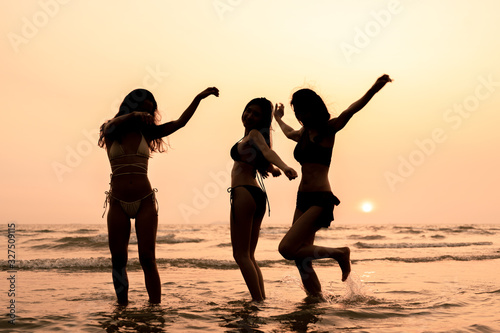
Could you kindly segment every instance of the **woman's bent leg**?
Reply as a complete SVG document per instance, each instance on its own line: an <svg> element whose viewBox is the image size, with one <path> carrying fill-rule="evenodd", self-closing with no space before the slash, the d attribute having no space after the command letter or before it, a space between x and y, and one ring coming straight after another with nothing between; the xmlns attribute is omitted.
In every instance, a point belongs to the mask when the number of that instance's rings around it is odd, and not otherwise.
<svg viewBox="0 0 500 333"><path fill-rule="evenodd" d="M342 281L346 280L350 272L350 251L348 247L337 248L333 248L314 245L309 239L314 240L314 235L319 229L315 223L322 213L322 208L317 206L313 206L304 213L299 215L290 229L282 240L279 246L279 251L286 259L293 260L312 260L324 258L331 258L337 261L342 271Z"/></svg>
<svg viewBox="0 0 500 333"><path fill-rule="evenodd" d="M138 244L139 260L144 273L146 288L148 292L150 302L156 304L161 303L161 283L156 263L155 250L157 229L158 225L158 217L154 201L149 197L142 201L141 206L136 218L135 226Z"/></svg>
<svg viewBox="0 0 500 333"><path fill-rule="evenodd" d="M321 291L322 291L320 282L314 269L312 265L312 258L295 258L295 264L298 269L304 288L309 295L316 297L322 297ZM314 244L315 234L318 229L313 229L312 234L303 234L303 239L297 241L302 242L302 246L306 246ZM302 212L300 210L296 209L293 220L293 224L302 216ZM280 247L282 246L280 243Z"/></svg>
<svg viewBox="0 0 500 333"><path fill-rule="evenodd" d="M129 287L128 278L126 270L126 266L128 257L128 246L130 234L130 220L126 214L122 210L119 203L111 201L110 204L107 219L108 230L109 248L111 253L112 265L112 275L113 283L118 302L121 304L128 304L128 291Z"/></svg>
<svg viewBox="0 0 500 333"><path fill-rule="evenodd" d="M307 293L312 296L316 297L320 297L323 295L321 294L322 290L321 285L316 273L312 265L312 258L302 258L295 260L295 264L299 271L303 285ZM314 233L308 238L304 240L304 246L312 245L314 243L315 235Z"/></svg>

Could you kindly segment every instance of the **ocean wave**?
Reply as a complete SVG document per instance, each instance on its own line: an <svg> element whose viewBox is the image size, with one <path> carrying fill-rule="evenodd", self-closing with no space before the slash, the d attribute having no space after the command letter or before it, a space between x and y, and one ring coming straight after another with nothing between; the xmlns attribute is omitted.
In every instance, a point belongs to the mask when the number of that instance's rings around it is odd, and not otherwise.
<svg viewBox="0 0 500 333"><path fill-rule="evenodd" d="M352 263L368 261L388 261L410 263L422 263L442 261L450 260L457 261L478 261L487 260L500 259L500 254L487 254L485 255L445 255L433 257L411 257L407 258L397 257L370 258L364 259L352 260Z"/></svg>
<svg viewBox="0 0 500 333"><path fill-rule="evenodd" d="M467 233L471 234L488 235L494 235L498 229L492 226L470 225L446 226L443 227L434 225L429 225L427 226L424 225L420 226L393 226L392 229L397 233L420 234L428 232L438 232L452 234Z"/></svg>
<svg viewBox="0 0 500 333"><path fill-rule="evenodd" d="M477 294L500 294L500 289L496 290L490 291L480 292L475 293Z"/></svg>
<svg viewBox="0 0 500 333"><path fill-rule="evenodd" d="M43 259L21 260L16 260L16 270L46 270L57 269L80 270L93 270L91 271L107 269L111 267L111 258L98 257L96 258L63 258ZM6 270L8 266L6 260L0 260L0 266L2 270Z"/></svg>
<svg viewBox="0 0 500 333"><path fill-rule="evenodd" d="M50 233L55 232L54 230L46 229L43 229L39 230L35 230L32 232L37 233Z"/></svg>
<svg viewBox="0 0 500 333"><path fill-rule="evenodd" d="M221 243L215 246L218 247L224 248L227 247L231 247L232 245L232 243L230 242L224 242L226 243Z"/></svg>
<svg viewBox="0 0 500 333"><path fill-rule="evenodd" d="M94 258L66 258L44 259L22 260L17 260L15 269L20 271L25 270L59 270L82 271L106 271L111 269L111 259L108 257L98 257ZM212 269L219 270L223 270L238 269L237 264L232 260L201 259L193 258L158 258L156 261L159 268L171 267L184 268ZM128 260L127 267L128 270L137 270L141 269L140 263L138 258L132 258ZM285 263L287 260L264 260L259 262L259 267L269 267L281 263ZM0 269L5 270L10 269L7 260L0 260Z"/></svg>
<svg viewBox="0 0 500 333"><path fill-rule="evenodd" d="M169 234L167 235L162 235L157 237L156 243L159 244L169 244L188 243L199 243L204 241L203 239L197 238L177 238L175 234Z"/></svg>
<svg viewBox="0 0 500 333"><path fill-rule="evenodd" d="M453 226L439 227L435 226L426 228L428 231L448 233L450 234L467 233L485 235L492 235L496 234L496 228L490 227L484 228L483 226L465 225L460 226Z"/></svg>
<svg viewBox="0 0 500 333"><path fill-rule="evenodd" d="M396 232L399 233L403 233L416 234L420 234L425 232L425 230L417 229L412 227L400 226L394 226L393 229L398 231Z"/></svg>
<svg viewBox="0 0 500 333"><path fill-rule="evenodd" d="M82 228L80 229L79 229L75 231L70 231L70 233L86 233L97 232L100 230L96 229L90 229L86 228Z"/></svg>
<svg viewBox="0 0 500 333"><path fill-rule="evenodd" d="M31 246L31 248L36 250L53 249L60 249L87 248L95 249L108 247L108 238L107 234L97 234L99 235L83 236L67 236L56 239L39 239L44 243ZM165 235L158 235L156 242L158 244L167 244L190 243L198 243L203 241L203 239L195 238L179 238L174 234L169 234ZM137 244L137 239L135 234L132 234L130 238L129 244Z"/></svg>
<svg viewBox="0 0 500 333"><path fill-rule="evenodd" d="M371 244L371 243L358 242L354 244L357 248L370 249L382 249L413 248L432 248L455 247L483 246L493 245L493 242L470 242L448 243L385 243L379 244L381 243L375 243Z"/></svg>
<svg viewBox="0 0 500 333"><path fill-rule="evenodd" d="M446 238L446 237L442 235L437 234L435 235L430 236L430 238L438 239L442 239Z"/></svg>
<svg viewBox="0 0 500 333"><path fill-rule="evenodd" d="M364 236L356 234L346 237L349 239L353 239L368 240L379 240L387 238L385 237L387 236L379 235L372 235Z"/></svg>
<svg viewBox="0 0 500 333"><path fill-rule="evenodd" d="M20 271L59 270L75 272L95 271L107 271L111 269L111 259L108 257L90 258L63 258L45 259L17 260L15 269ZM191 258L158 258L156 261L159 269L164 269L169 267L199 269L228 270L238 269L237 264L232 260L205 259ZM468 255L445 255L425 257L389 257L354 259L350 260L354 264L360 262L383 261L410 263L425 263L451 260L452 261L476 261L500 259L500 253L498 254ZM289 266L295 266L293 262L283 259L277 260L266 260L258 261L260 267ZM132 271L142 269L138 258L132 258L128 260L127 269ZM316 266L332 266L331 260L319 260L314 262ZM11 269L8 264L7 260L0 260L0 269L4 271ZM491 293L498 293L497 289Z"/></svg>
<svg viewBox="0 0 500 333"><path fill-rule="evenodd" d="M108 247L108 240L107 235L103 234L98 235L90 236L76 236L74 237L68 236L57 239L53 239L47 240L40 244L31 246L31 248L36 250L55 249L61 249L84 248L104 248Z"/></svg>
<svg viewBox="0 0 500 333"><path fill-rule="evenodd" d="M278 226L280 227L274 226L268 226L261 229L261 234L274 234L283 235L289 230L290 226L286 225L287 226Z"/></svg>

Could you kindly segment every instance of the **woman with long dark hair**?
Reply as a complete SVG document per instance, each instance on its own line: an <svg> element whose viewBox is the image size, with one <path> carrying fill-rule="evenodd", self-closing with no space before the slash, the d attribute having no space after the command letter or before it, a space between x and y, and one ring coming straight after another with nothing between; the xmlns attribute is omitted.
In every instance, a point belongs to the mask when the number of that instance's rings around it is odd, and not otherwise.
<svg viewBox="0 0 500 333"><path fill-rule="evenodd" d="M106 205L110 204L107 219L109 244L112 260L112 277L118 303L123 305L128 303L128 281L126 267L128 256L128 246L131 229L131 219L135 219L135 227L137 238L140 264L144 272L146 286L150 303L161 303L161 284L156 264L155 251L156 236L158 223L157 206L155 195L156 189L152 188L147 175L149 157L151 152L165 152L164 143L162 138L171 134L186 125L196 110L201 100L211 95L218 96L218 90L214 88L208 88L196 96L193 101L178 119L160 125L157 104L153 95L145 89L137 89L129 93L122 102L115 117L103 124L100 128L99 146L106 149L112 171L109 191L107 192Z"/></svg>
<svg viewBox="0 0 500 333"><path fill-rule="evenodd" d="M303 126L300 130L295 130L282 121L284 113L283 105L279 106L275 113L275 118L287 138L297 142L294 152L295 159L301 164L302 176L298 191L296 207L292 226L283 238L279 245L279 251L284 258L294 261L299 271L304 286L308 294L312 296L321 296L321 285L312 266L312 260L324 258L331 258L337 261L342 271L342 281L346 280L350 272L350 251L348 247L333 248L314 245L315 234L321 228L328 228L333 220L333 208L341 202L331 191L328 175L336 133L344 127L354 114L361 110L385 84L392 81L388 75L382 75L362 98L351 105L336 118L330 119L330 115L324 102L315 92L309 89L301 89L293 94L291 102L296 117Z"/></svg>
<svg viewBox="0 0 500 333"><path fill-rule="evenodd" d="M246 284L254 301L261 301L265 299L265 292L262 274L254 256L258 240L261 225L266 209L267 196L256 180L258 176L265 178L271 173L275 178L281 174L280 169L284 172L287 177L291 180L297 177L296 171L286 165L275 152L271 149L270 130L272 118L273 106L270 101L264 98L257 98L252 100L245 106L242 116L242 121L245 129L243 138L234 145L231 150L231 156L234 161L234 165L231 174L231 207L230 222L233 256L240 269Z"/></svg>

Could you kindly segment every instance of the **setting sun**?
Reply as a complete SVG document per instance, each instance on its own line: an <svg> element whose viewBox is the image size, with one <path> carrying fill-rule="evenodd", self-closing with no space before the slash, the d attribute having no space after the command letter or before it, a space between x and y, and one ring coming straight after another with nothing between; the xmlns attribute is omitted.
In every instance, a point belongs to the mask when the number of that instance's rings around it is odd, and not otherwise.
<svg viewBox="0 0 500 333"><path fill-rule="evenodd" d="M364 202L361 207L362 211L367 213L372 211L373 209L373 204L370 202Z"/></svg>

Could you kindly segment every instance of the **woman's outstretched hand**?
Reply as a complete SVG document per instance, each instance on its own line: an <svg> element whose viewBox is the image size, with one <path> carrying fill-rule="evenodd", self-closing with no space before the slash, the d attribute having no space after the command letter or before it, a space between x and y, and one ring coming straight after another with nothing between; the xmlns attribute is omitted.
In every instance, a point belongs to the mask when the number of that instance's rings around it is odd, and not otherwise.
<svg viewBox="0 0 500 333"><path fill-rule="evenodd" d="M392 79L386 74L384 74L376 80L376 81L372 87L372 89L376 92L377 92L383 88L387 83L392 82Z"/></svg>
<svg viewBox="0 0 500 333"><path fill-rule="evenodd" d="M211 95L213 95L217 97L219 96L219 90L215 87L210 87L206 89L198 94L198 97L201 99L203 99Z"/></svg>
<svg viewBox="0 0 500 333"><path fill-rule="evenodd" d="M284 105L281 103L277 104L276 103L274 114L275 119L281 119L284 115Z"/></svg>
<svg viewBox="0 0 500 333"><path fill-rule="evenodd" d="M281 174L281 170L278 168L273 167L273 169L271 171L272 176L275 177L279 177Z"/></svg>
<svg viewBox="0 0 500 333"><path fill-rule="evenodd" d="M284 171L285 175L290 179L288 180L292 180L296 178L297 178L298 174L297 173L293 168L287 167Z"/></svg>

